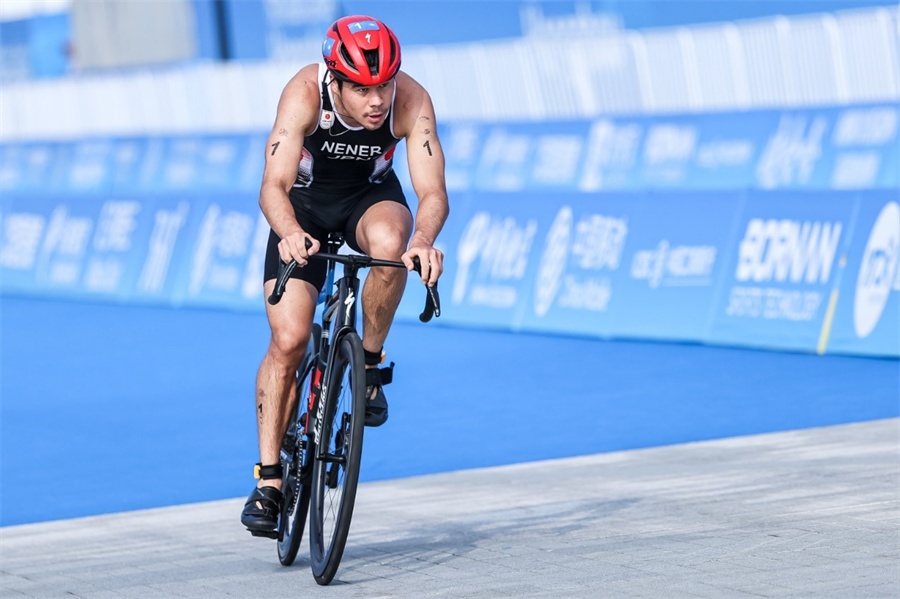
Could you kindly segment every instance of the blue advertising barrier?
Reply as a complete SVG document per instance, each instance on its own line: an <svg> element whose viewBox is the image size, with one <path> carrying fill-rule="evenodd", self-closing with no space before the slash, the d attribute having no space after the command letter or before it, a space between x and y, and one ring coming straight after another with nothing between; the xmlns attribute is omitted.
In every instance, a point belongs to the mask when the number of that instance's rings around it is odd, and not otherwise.
<svg viewBox="0 0 900 599"><path fill-rule="evenodd" d="M897 191L838 192L737 192L613 194L556 194L551 202L540 192L507 194L471 192L458 197L440 242L447 256L442 284L445 323L598 336L681 340L805 351L900 356L900 267L900 210ZM0 290L7 292L61 297L261 310L262 265L268 231L253 194L235 193L96 196L3 195L0 209ZM423 297L416 277L411 277L399 317L415 319Z"/></svg>
<svg viewBox="0 0 900 599"><path fill-rule="evenodd" d="M440 239L448 256L442 287L447 304L443 320L454 324L603 336L693 341L795 350L900 356L900 234L898 166L900 155L900 108L888 104L823 109L614 119L562 123L448 124L441 127L453 210ZM266 133L250 133L0 144L0 291L26 294L259 310L263 304L260 282L268 227L258 208L257 195L263 167ZM401 307L401 318L416 318L422 293L411 289ZM415 205L401 144L395 158L409 200Z"/></svg>
<svg viewBox="0 0 900 599"><path fill-rule="evenodd" d="M0 192L56 192L61 194L152 193L187 190L201 192L221 190L257 193L264 165L264 150L267 134L263 133L102 138L62 142L19 142L0 145Z"/></svg>
<svg viewBox="0 0 900 599"><path fill-rule="evenodd" d="M663 116L601 118L590 121L486 124L453 123L440 130L448 160L447 179L450 190L514 191L518 190L639 191L650 189L838 189L896 188L900 182L900 107L895 104L850 107Z"/></svg>
<svg viewBox="0 0 900 599"><path fill-rule="evenodd" d="M0 271L3 291L75 298L253 309L261 308L262 261L269 229L252 194L182 194L170 193L151 195L131 194L111 197L89 196L2 196L0 226L2 237L0 248Z"/></svg>
<svg viewBox="0 0 900 599"><path fill-rule="evenodd" d="M838 262L839 278L830 298L833 303L825 324L830 330L830 338L823 339L829 351L862 354L897 355L900 330L900 201L898 191L861 193L856 209L852 243L848 243Z"/></svg>
<svg viewBox="0 0 900 599"><path fill-rule="evenodd" d="M900 357L900 194L896 191L870 190L853 192L739 192L611 194L554 194L552 203L542 193L467 193L454 204L454 216L440 237L446 257L442 288L445 323L605 337L675 340L823 353L829 352ZM399 314L414 319L420 306L419 281L411 281Z"/></svg>
<svg viewBox="0 0 900 599"><path fill-rule="evenodd" d="M900 188L900 108L894 103L847 107L663 116L601 118L592 120L526 123L446 123L438 126L447 160L447 182L449 191L512 191L643 192L648 190L795 189L801 190L890 189ZM243 190L257 192L262 170L266 132L238 134L165 136L141 138L102 138L65 142L17 142L0 144L0 191L90 191ZM396 153L396 164L406 164L403 144ZM406 168L397 169L408 188Z"/></svg>
<svg viewBox="0 0 900 599"><path fill-rule="evenodd" d="M726 344L748 344L803 350L816 348L828 307L830 293L836 282L840 256L851 240L858 194L846 192L817 193L772 192L768 193L748 193L739 218L737 234L731 241L724 277L720 280L721 292L713 311L712 324L708 338L712 342Z"/></svg>

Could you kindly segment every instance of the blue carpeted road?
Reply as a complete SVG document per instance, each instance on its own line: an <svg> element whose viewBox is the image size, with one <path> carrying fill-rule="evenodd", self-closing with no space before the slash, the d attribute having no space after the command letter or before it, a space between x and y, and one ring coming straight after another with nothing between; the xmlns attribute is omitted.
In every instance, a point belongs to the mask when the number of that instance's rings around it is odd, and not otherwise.
<svg viewBox="0 0 900 599"><path fill-rule="evenodd" d="M806 355L684 345L609 341L443 328L439 325L397 324L388 343L389 359L396 362L395 383L387 388L392 414L387 426L367 431L362 478L369 480L899 416L900 405L900 361ZM241 496L253 486L251 467L257 459L253 395L255 372L268 338L263 314L46 301L4 296L0 305L2 431L0 524L5 525Z"/></svg>

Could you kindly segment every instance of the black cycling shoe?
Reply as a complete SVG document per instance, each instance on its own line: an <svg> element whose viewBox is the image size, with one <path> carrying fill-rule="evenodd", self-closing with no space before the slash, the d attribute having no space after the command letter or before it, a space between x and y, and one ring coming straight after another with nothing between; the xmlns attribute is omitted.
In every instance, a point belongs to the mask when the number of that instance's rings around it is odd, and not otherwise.
<svg viewBox="0 0 900 599"><path fill-rule="evenodd" d="M273 487L262 487L253 489L246 502L241 515L241 523L255 536L260 536L272 538L277 538L278 517L283 496L281 491Z"/></svg>
<svg viewBox="0 0 900 599"><path fill-rule="evenodd" d="M375 385L367 387L367 399L365 417L365 426L372 427L377 427L382 425L388 420L388 404L381 385Z"/></svg>
<svg viewBox="0 0 900 599"><path fill-rule="evenodd" d="M278 519L284 494L278 488L268 486L254 488L244 505L241 515L241 521L253 535L271 538L277 538ZM280 463L275 465L267 466L257 464L254 472L256 477L264 480L281 479L283 475L283 470Z"/></svg>
<svg viewBox="0 0 900 599"><path fill-rule="evenodd" d="M383 389L383 385L389 384L392 380L392 375L394 364L393 361L388 368L370 368L366 370L366 382L367 386L366 393L367 400L365 418L365 426L372 427L377 427L382 425L388 420L388 404Z"/></svg>

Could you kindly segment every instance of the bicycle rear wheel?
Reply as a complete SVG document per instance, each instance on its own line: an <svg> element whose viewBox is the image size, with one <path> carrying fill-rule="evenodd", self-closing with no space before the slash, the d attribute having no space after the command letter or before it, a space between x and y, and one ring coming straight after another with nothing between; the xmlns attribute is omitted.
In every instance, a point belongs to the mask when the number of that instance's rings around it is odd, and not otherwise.
<svg viewBox="0 0 900 599"><path fill-rule="evenodd" d="M279 532L277 550L280 563L285 566L290 566L294 561L298 552L305 526L310 502L311 456L315 449L310 436L306 436L305 421L301 420L307 407L307 401L318 356L318 348L321 337L321 326L314 324L303 362L298 370L297 385L297 399L291 413L288 428L282 443L281 460L284 472L282 486L284 496L279 523Z"/></svg>
<svg viewBox="0 0 900 599"><path fill-rule="evenodd" d="M331 375L326 395L322 433L318 441L320 445L313 469L310 532L310 551L312 572L318 584L328 585L335 576L343 554L352 517L358 481L362 449L365 414L365 368L362 344L358 335L352 331L343 335L336 343Z"/></svg>

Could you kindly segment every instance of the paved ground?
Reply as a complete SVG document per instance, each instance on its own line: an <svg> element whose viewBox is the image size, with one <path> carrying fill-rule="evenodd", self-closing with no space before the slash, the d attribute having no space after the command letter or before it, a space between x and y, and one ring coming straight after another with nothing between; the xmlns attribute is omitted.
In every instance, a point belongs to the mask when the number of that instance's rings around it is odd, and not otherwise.
<svg viewBox="0 0 900 599"><path fill-rule="evenodd" d="M900 597L900 419L889 420L599 455L366 484L362 485L347 551L336 580L327 590L317 587L309 571L305 543L293 568L279 566L272 541L249 537L237 523L241 499L0 529L3 597L77 598L362 597L370 598L477 597L586 598L609 597L806 597L815 598ZM34 493L66 493L51 485Z"/></svg>

